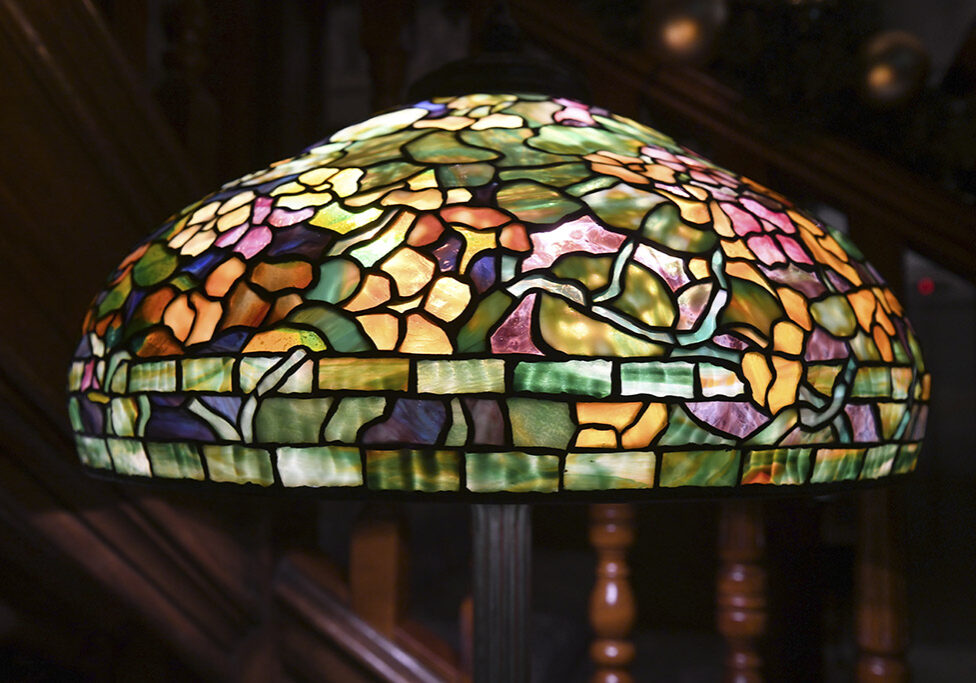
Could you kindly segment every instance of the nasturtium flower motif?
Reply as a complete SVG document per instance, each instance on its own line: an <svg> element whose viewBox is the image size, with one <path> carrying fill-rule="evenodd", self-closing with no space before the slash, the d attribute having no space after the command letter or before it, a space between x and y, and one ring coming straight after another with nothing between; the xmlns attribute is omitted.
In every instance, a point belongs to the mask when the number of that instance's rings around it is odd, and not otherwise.
<svg viewBox="0 0 976 683"><path fill-rule="evenodd" d="M777 193L713 164L645 125L571 100L533 95L476 94L414 103L350 126L301 153L232 182L177 214L126 257L91 306L69 376L71 420L85 464L118 474L292 487L364 487L372 490L549 492L582 490L830 484L906 473L914 468L926 417L929 382L915 336L892 292L847 237L799 210Z"/></svg>

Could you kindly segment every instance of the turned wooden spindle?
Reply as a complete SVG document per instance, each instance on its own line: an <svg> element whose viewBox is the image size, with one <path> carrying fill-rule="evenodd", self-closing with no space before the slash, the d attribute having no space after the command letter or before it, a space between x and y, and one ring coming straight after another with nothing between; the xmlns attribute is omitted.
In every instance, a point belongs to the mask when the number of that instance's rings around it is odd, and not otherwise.
<svg viewBox="0 0 976 683"><path fill-rule="evenodd" d="M629 577L630 570L625 556L634 539L633 506L625 504L595 504L590 506L590 541L597 555L596 582L591 596L589 614L592 629L595 637L589 652L595 669L591 682L596 683L630 683L634 680L628 670L635 656L635 648L629 637L635 620L636 608Z"/></svg>
<svg viewBox="0 0 976 683"><path fill-rule="evenodd" d="M725 680L737 683L749 683L763 680L763 661L761 650L767 619L766 571L763 565L765 538L760 504L754 501L730 501L721 506L719 531L719 553L720 565L717 584L717 625L726 642Z"/></svg>
<svg viewBox="0 0 976 683"><path fill-rule="evenodd" d="M368 503L363 509L353 528L350 545L349 578L351 605L356 613L379 632L387 636L392 636L404 610L406 598L407 568L407 553L404 523L398 509L390 504Z"/></svg>
<svg viewBox="0 0 976 683"><path fill-rule="evenodd" d="M898 520L892 508L891 494L886 488L862 492L858 507L858 531L855 573L855 613L857 641L859 650L856 678L860 683L900 683L909 679L909 671L904 657L908 644L906 592L903 555L898 544Z"/></svg>

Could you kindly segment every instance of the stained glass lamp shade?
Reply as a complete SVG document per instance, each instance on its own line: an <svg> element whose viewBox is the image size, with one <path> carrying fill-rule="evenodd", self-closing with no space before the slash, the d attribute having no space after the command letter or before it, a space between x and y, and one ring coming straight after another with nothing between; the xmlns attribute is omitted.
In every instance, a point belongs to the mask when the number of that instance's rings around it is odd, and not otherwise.
<svg viewBox="0 0 976 683"><path fill-rule="evenodd" d="M540 95L474 94L422 102L379 114L268 168L234 181L175 215L124 259L90 308L70 372L70 413L82 462L95 471L160 480L202 480L278 488L321 487L360 493L405 493L569 497L582 492L615 492L636 497L767 490L815 490L902 475L916 466L930 386L916 339L893 293L848 238L799 210L783 197L696 155L655 130L593 106Z"/></svg>

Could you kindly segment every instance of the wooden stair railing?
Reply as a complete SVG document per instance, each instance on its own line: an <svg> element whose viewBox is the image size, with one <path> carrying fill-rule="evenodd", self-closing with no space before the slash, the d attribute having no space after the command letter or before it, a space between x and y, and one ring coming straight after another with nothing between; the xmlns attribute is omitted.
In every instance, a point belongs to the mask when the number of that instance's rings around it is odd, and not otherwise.
<svg viewBox="0 0 976 683"><path fill-rule="evenodd" d="M521 27L534 39L570 62L585 66L595 102L630 116L638 116L640 102L646 102L655 119L671 132L684 132L712 148L714 160L750 174L752 165L759 162L769 173L755 179L781 191L800 188L849 214L864 217L875 242L897 237L905 244L971 280L976 282L976 212L941 188L871 152L830 136L788 128L794 134L775 136L768 125L749 119L739 95L694 68L662 66L640 51L624 51L608 44L593 27L591 18L573 5L553 0L524 0L512 4L512 10ZM789 112L783 112L784 127L788 127Z"/></svg>

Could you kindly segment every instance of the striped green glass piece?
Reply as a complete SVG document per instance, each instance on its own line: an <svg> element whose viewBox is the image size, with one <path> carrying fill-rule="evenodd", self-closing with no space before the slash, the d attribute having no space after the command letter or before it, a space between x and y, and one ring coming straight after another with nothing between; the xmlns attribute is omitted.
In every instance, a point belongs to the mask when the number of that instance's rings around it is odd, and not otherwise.
<svg viewBox="0 0 976 683"><path fill-rule="evenodd" d="M129 377L129 392L147 391L172 392L177 390L176 371L176 360L164 360L135 364L130 368Z"/></svg>
<svg viewBox="0 0 976 683"><path fill-rule="evenodd" d="M554 455L537 455L515 452L491 452L487 453L466 453L466 466L467 488L473 492L551 492L558 490L559 472L559 458Z"/></svg>
<svg viewBox="0 0 976 683"><path fill-rule="evenodd" d="M672 405L669 410L669 423L667 429L660 438L659 445L666 446L711 445L735 445L732 440L704 430L691 419L685 409L680 405Z"/></svg>
<svg viewBox="0 0 976 683"><path fill-rule="evenodd" d="M653 487L655 467L655 455L651 452L628 452L587 453L571 453L567 455L564 472L564 487L569 490L640 489Z"/></svg>
<svg viewBox="0 0 976 683"><path fill-rule="evenodd" d="M921 445L917 443L912 444L906 444L901 446L893 467L893 474L905 474L914 471L916 466Z"/></svg>
<svg viewBox="0 0 976 683"><path fill-rule="evenodd" d="M841 369L841 365L812 365L807 368L807 377L808 381L815 390L821 394L829 397L832 393L834 384L837 376Z"/></svg>
<svg viewBox="0 0 976 683"><path fill-rule="evenodd" d="M514 391L519 392L544 393L554 394L565 393L584 396L605 397L610 394L612 367L611 362L602 360L584 361L571 361L541 362L519 362L514 371Z"/></svg>
<svg viewBox="0 0 976 683"><path fill-rule="evenodd" d="M204 480L205 476L200 457L195 446L187 443L170 443L148 442L146 447L151 464L154 476L166 478Z"/></svg>
<svg viewBox="0 0 976 683"><path fill-rule="evenodd" d="M858 479L875 479L889 475L892 469L899 450L899 444L886 444L876 447L868 448L865 454L864 462Z"/></svg>
<svg viewBox="0 0 976 683"><path fill-rule="evenodd" d="M383 414L386 404L386 399L381 396L365 396L363 397L349 397L343 398L325 428L324 435L326 441L344 443L354 443L361 426Z"/></svg>
<svg viewBox="0 0 976 683"><path fill-rule="evenodd" d="M558 449L566 449L575 430L575 425L571 418L568 404L559 402L522 398L514 398L507 401L512 429L513 443L518 447L529 446L550 447Z"/></svg>
<svg viewBox="0 0 976 683"><path fill-rule="evenodd" d="M654 397L671 397L694 398L694 366L690 363L678 361L670 362L650 361L652 362L626 362L621 364L621 394L626 395L646 395Z"/></svg>
<svg viewBox="0 0 976 683"><path fill-rule="evenodd" d="M699 375L703 396L708 397L722 396L727 397L737 397L744 393L745 387L734 371L724 367L702 362L699 366Z"/></svg>
<svg viewBox="0 0 976 683"><path fill-rule="evenodd" d="M702 450L700 451L670 451L662 454L661 474L659 483L661 487L698 486L735 486L738 473L739 452L734 450Z"/></svg>
<svg viewBox="0 0 976 683"><path fill-rule="evenodd" d="M287 487L307 486L312 487L335 486L342 487L363 485L361 458L357 447L325 446L322 447L282 447L277 449L277 465L282 484Z"/></svg>
<svg viewBox="0 0 976 683"><path fill-rule="evenodd" d="M208 445L202 447L208 470L211 479L216 482L253 483L263 486L270 486L274 481L273 472L269 452L263 449L234 445Z"/></svg>
<svg viewBox="0 0 976 683"><path fill-rule="evenodd" d="M81 461L87 466L95 468L112 470L113 466L106 442L102 439L76 435L75 440Z"/></svg>
<svg viewBox="0 0 976 683"><path fill-rule="evenodd" d="M891 397L896 400L904 400L908 398L909 390L913 376L913 369L909 367L895 367L890 368L892 392L891 390Z"/></svg>
<svg viewBox="0 0 976 683"><path fill-rule="evenodd" d="M313 390L315 369L315 363L311 360L306 360L291 370L285 379L277 389L277 392L288 394L308 394Z"/></svg>
<svg viewBox="0 0 976 683"><path fill-rule="evenodd" d="M406 391L410 364L407 358L388 358L368 359L346 358L324 358L319 360L318 375L319 388L326 390L358 390L365 391L388 390Z"/></svg>
<svg viewBox="0 0 976 683"><path fill-rule="evenodd" d="M417 362L417 390L422 393L451 394L492 392L500 393L505 391L505 368L503 359L472 359L468 360L441 360L421 361Z"/></svg>
<svg viewBox="0 0 976 683"><path fill-rule="evenodd" d="M232 390L233 376L233 359L228 357L222 358L206 358L189 358L181 361L183 388L188 391L201 391L228 392Z"/></svg>
<svg viewBox="0 0 976 683"><path fill-rule="evenodd" d="M116 472L123 475L148 476L152 475L149 461L142 441L131 439L108 438L107 443Z"/></svg>
<svg viewBox="0 0 976 683"><path fill-rule="evenodd" d="M108 412L113 433L117 436L128 437L136 436L136 426L138 418L139 408L137 399L134 397L119 397L110 400L108 406Z"/></svg>
<svg viewBox="0 0 976 683"><path fill-rule="evenodd" d="M466 440L468 430L465 416L462 408L460 399L455 398L451 402L451 426L445 438L445 445L450 446L463 446Z"/></svg>
<svg viewBox="0 0 976 683"><path fill-rule="evenodd" d="M325 417L333 400L331 397L319 398L292 398L274 397L261 400L257 408L254 420L255 436L259 442L286 444L317 443Z"/></svg>
<svg viewBox="0 0 976 683"><path fill-rule="evenodd" d="M460 485L459 470L460 456L457 451L437 450L439 451L402 449L403 450L371 450L366 452L367 481L369 488L383 490L420 491L426 492L458 490Z"/></svg>
<svg viewBox="0 0 976 683"><path fill-rule="evenodd" d="M810 467L812 448L782 448L750 451L744 466L741 480L742 484L796 485L805 483Z"/></svg>
<svg viewBox="0 0 976 683"><path fill-rule="evenodd" d="M276 357L246 356L241 358L239 366L239 381L242 392L247 393L254 391L262 378L276 365L281 362L281 358Z"/></svg>
<svg viewBox="0 0 976 683"><path fill-rule="evenodd" d="M811 483L824 483L857 479L861 467L861 463L866 449L818 449L811 479Z"/></svg>
<svg viewBox="0 0 976 683"><path fill-rule="evenodd" d="M852 397L888 397L891 393L891 379L888 367L860 367L856 373L852 390Z"/></svg>

